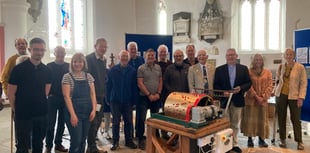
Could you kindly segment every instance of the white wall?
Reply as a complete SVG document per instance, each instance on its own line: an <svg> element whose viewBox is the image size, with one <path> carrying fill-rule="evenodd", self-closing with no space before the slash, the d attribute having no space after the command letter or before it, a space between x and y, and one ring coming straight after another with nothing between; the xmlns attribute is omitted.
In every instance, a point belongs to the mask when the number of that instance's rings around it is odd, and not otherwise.
<svg viewBox="0 0 310 153"><path fill-rule="evenodd" d="M180 12L190 12L192 13L191 24L191 43L195 44L196 49L197 51L201 49L207 49L208 51L212 50L213 47L217 47L220 51L220 55L213 55L209 54L209 59L217 59L216 64L219 65L225 63L225 59L222 53L226 51L227 48L230 48L230 38L231 36L230 31L231 1L223 0L218 0L218 5L219 9L223 11L224 21L224 25L223 29L224 29L223 39L219 39L217 40L212 44L210 44L202 40L198 40L198 25L197 23L199 18L199 14L202 13L205 5L206 0L177 0L179 1L171 0L166 0L167 4L168 24L168 34L172 34L173 21L173 14ZM187 43L181 43L179 44L174 44L173 49L173 50L180 49L184 51L185 53L185 50Z"/></svg>
<svg viewBox="0 0 310 153"><path fill-rule="evenodd" d="M107 54L108 57L111 52L117 54L120 50L125 48L125 33L153 34L157 34L157 28L158 0L88 0L92 6L90 12L93 13L93 22L89 21L87 26L92 29L93 33L89 34L90 37L88 43L89 48L87 52L92 52L93 50L94 39L98 37L103 37L107 39L109 48ZM231 47L231 8L232 2L227 0L217 0L219 8L223 11L224 17L224 32L223 39L217 40L212 44L207 43L203 41L198 40L197 33L198 28L197 23L199 15L203 10L206 0L166 0L167 4L168 34L172 34L172 15L179 12L183 11L192 13L191 38L197 49L205 49L209 50L215 46L219 49L221 55L210 55L209 58L217 60L217 65L225 64L225 53L226 49ZM297 25L297 28L310 28L310 20L308 20L310 1L308 0L287 0L286 10L286 34L285 47L292 47L293 37L293 32L296 28L296 22L299 18L300 20ZM33 28L41 28L38 30L42 35L47 33L48 25L47 4L44 0L43 8L36 24L33 23L31 18L28 14L27 28L29 32ZM274 69L278 66L273 64L273 59L277 59L281 58L281 54L268 54L266 56L267 68ZM251 55L239 55L241 62L246 65L249 65ZM186 44L175 44L173 50L180 49L185 50ZM15 52L10 51L6 51L6 59ZM7 14L3 14L3 8L0 7L0 14L2 19ZM45 63L53 60L47 56L44 59Z"/></svg>
<svg viewBox="0 0 310 153"><path fill-rule="evenodd" d="M203 10L206 0L177 0L179 1L171 0L166 0L167 4L168 12L168 33L172 35L172 15L179 12L192 12L191 31L191 35L192 41L196 46L196 50L203 49L212 50L213 46L217 47L220 51L220 55L209 55L209 59L217 59L216 64L219 65L226 63L225 57L225 53L227 49L231 47L231 18L232 16L231 11L232 1L222 0L217 0L218 6L223 12L224 20L224 34L223 39L217 40L212 44L207 43L203 41L198 40L197 34L198 28L197 22L199 15ZM300 19L299 25L297 23L297 28L310 28L310 20L308 20L308 15L310 12L309 8L310 4L310 0L299 0L298 2L295 0L287 0L286 8L286 12L285 16L287 17L286 22L286 33L285 44L284 46L288 47L292 47L293 41L293 31L296 29L296 20ZM277 54L265 54L265 66L273 71L277 69L278 65L273 63L273 59L281 59L282 57L281 53ZM246 65L250 65L251 59L252 54L239 54L239 57L242 64ZM178 49L182 49L184 51L187 44L183 42L183 44L174 44L174 50Z"/></svg>
<svg viewBox="0 0 310 153"><path fill-rule="evenodd" d="M296 29L299 29L310 28L310 20L309 16L310 12L310 0L287 0L286 9L287 9L286 14L286 47L293 47L293 43L294 39L293 38L293 34Z"/></svg>
<svg viewBox="0 0 310 153"><path fill-rule="evenodd" d="M94 38L103 37L107 39L109 48L106 54L108 57L113 52L116 56L121 49L125 49L125 33L143 33L152 34L156 33L157 22L156 11L156 1L152 0L95 0L94 6L96 10L94 16Z"/></svg>

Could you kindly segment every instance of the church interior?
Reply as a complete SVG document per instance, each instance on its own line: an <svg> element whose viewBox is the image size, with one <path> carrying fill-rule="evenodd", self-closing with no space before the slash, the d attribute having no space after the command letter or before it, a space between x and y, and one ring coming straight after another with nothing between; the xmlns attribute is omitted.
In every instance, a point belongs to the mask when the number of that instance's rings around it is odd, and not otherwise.
<svg viewBox="0 0 310 153"><path fill-rule="evenodd" d="M174 0L0 0L0 71L1 73L8 58L16 53L14 42L16 38L24 38L28 41L36 37L42 38L46 43L46 51L42 61L45 64L54 60L53 50L58 45L64 46L67 53L65 59L69 63L72 55L78 51L86 55L95 50L94 45L97 38L106 38L108 46L105 56L108 63L119 62L117 56L120 51L126 49L129 34L152 36L164 36L172 39L168 46L171 60L173 61L172 53L179 48L185 53L187 44L195 44L196 52L201 49L207 50L208 62L216 67L226 63L225 56L227 48L235 48L238 54L238 62L249 67L253 58L256 53L262 54L264 58L264 67L270 70L274 79L278 67L284 61L283 54L286 48L295 48L295 30L310 29L310 21L307 14L310 14L310 0L304 0ZM247 142L247 137L240 132L238 136L240 147L244 153L303 153L310 152L310 121L302 121L304 150L297 150L292 133L292 127L288 116L287 123L288 134L287 148L279 147L278 133L273 137L274 132L275 108L275 101L273 96L268 103L270 134L266 141L269 145L268 149L256 146L248 149ZM11 109L8 99L2 94L4 109L0 111L0 152L7 153L16 152L12 137L12 133ZM128 153L143 153L149 150L131 149L124 147L115 151L110 151L112 141L106 139L103 131L98 131L98 145L109 152ZM68 133L66 129L63 138L65 148L70 146ZM124 144L124 132L121 130L121 144ZM264 9L256 9L256 4L264 5ZM241 13L247 9L254 14ZM274 4L277 11L270 9L273 5L264 4ZM310 54L310 44L309 43L307 54ZM138 50L142 56L145 50ZM251 25L249 29L243 28L247 25ZM306 58L310 64L310 55ZM310 98L304 102L310 104ZM243 3L248 3L247 7L244 7ZM255 144L259 139L254 139ZM104 123L100 129L104 129ZM276 17L271 14L277 13Z"/></svg>

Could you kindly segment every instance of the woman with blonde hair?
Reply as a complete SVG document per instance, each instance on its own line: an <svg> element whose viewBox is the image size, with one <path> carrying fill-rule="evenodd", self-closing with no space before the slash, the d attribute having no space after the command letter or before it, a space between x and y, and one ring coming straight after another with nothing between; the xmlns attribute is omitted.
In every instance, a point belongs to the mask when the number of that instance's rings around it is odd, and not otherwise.
<svg viewBox="0 0 310 153"><path fill-rule="evenodd" d="M263 140L269 137L268 109L267 101L270 97L272 92L272 75L271 71L264 68L264 62L262 54L255 54L249 71L250 77L252 82L252 86L248 91L245 97L245 106L243 111L243 115L241 123L241 132L246 136L248 136L248 147L255 147L253 142L252 137L259 136L259 141L258 143L260 147L268 147L268 144Z"/></svg>
<svg viewBox="0 0 310 153"><path fill-rule="evenodd" d="M70 68L70 72L65 74L62 81L62 89L65 101L67 108L65 115L65 120L69 131L70 137L70 144L69 153L85 153L85 148L86 140L90 126L90 122L94 119L96 112L96 100L94 84L94 78L88 73L86 73L87 68L85 56L81 53L75 53L72 58Z"/></svg>
<svg viewBox="0 0 310 153"><path fill-rule="evenodd" d="M284 56L286 62L280 65L278 70L276 79L279 82L275 88L276 102L277 100L276 107L278 115L279 133L281 141L279 145L281 147L286 147L286 140L285 142L286 134L286 126L287 110L288 106L290 110L290 115L291 121L293 125L294 134L294 138L297 143L297 150L304 150L304 146L302 141L300 116L301 114L301 108L305 99L307 87L307 76L306 71L303 65L294 61L295 59L295 54L294 50L290 49L286 49Z"/></svg>

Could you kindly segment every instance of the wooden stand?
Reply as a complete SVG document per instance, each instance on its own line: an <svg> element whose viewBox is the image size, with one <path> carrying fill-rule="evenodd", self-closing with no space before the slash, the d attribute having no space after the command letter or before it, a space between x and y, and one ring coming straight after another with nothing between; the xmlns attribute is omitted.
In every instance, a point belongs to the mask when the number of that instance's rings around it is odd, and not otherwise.
<svg viewBox="0 0 310 153"><path fill-rule="evenodd" d="M197 129L189 128L185 128L184 126L157 119L151 118L147 120L147 130L146 151L148 153L155 153L156 150L159 153L165 153L169 152L169 151L169 147L161 142L156 136L156 129L159 129L179 135L179 148L175 151L170 151L170 152L183 153L190 153L191 151L190 144L190 140L193 139L197 140L196 139L215 133L219 131L230 127L229 121L225 118L219 119L213 121L208 125L204 127Z"/></svg>

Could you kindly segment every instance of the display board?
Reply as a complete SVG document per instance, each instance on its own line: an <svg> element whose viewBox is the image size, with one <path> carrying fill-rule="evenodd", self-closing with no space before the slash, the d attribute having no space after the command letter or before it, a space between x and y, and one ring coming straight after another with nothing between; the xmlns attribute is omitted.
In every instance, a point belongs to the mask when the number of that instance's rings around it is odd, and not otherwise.
<svg viewBox="0 0 310 153"><path fill-rule="evenodd" d="M145 51L148 49L152 48L153 50L157 52L157 49L159 45L164 44L168 47L169 54L169 58L171 61L172 53L172 35L159 35L141 34L130 34L126 33L125 36L125 48L127 48L128 41L129 42L133 41L136 42L138 45L139 56L143 56Z"/></svg>
<svg viewBox="0 0 310 153"><path fill-rule="evenodd" d="M307 73L308 82L307 93L302 109L301 116L301 120L308 121L310 121L310 29L299 29L301 30L296 30L294 33L294 46L296 53L296 62L298 62L304 65Z"/></svg>

